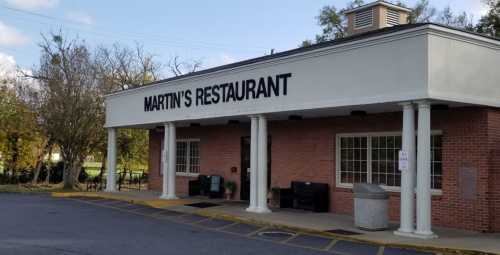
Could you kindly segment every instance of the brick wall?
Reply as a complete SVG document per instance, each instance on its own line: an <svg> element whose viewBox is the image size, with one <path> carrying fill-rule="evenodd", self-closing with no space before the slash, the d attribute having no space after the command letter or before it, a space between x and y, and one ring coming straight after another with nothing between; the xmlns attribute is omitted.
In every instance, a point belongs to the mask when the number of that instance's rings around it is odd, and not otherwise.
<svg viewBox="0 0 500 255"><path fill-rule="evenodd" d="M177 139L184 139L193 138L200 139L200 174L211 175L221 175L227 180L231 180L236 182L238 187L240 187L240 140L242 136L247 136L250 132L249 126L242 124L240 125L213 126L180 128L177 129ZM149 165L150 173L149 184L151 189L156 190L161 190L162 186L162 178L159 171L161 147L163 140L163 132L150 131L150 156ZM188 195L188 181L196 178L183 176L177 176L176 181L176 191L178 195ZM231 167L236 167L238 172L234 173L231 172ZM239 189L233 197L240 198Z"/></svg>
<svg viewBox="0 0 500 255"><path fill-rule="evenodd" d="M488 113L488 126L489 148L489 164L490 168L489 185L490 192L489 205L489 210L491 230L495 232L500 232L500 110L490 110Z"/></svg>
<svg viewBox="0 0 500 255"><path fill-rule="evenodd" d="M443 184L442 195L432 197L433 225L481 231L500 231L500 218L493 215L500 215L500 161L499 157L500 145L500 111L480 108L459 108L459 109L432 111L432 129L443 131ZM269 123L269 131L272 141L271 187L288 187L292 180L328 183L330 187L331 212L343 214L353 214L353 195L350 189L335 187L335 134L345 133L401 131L402 125L402 113L398 112L355 117L350 116L288 121L274 121ZM183 128L178 129L178 138L200 138L201 174L218 174L235 181L240 188L240 137L249 135L250 129L248 124L235 125L207 126ZM150 188L161 190L161 178L159 174L159 150L163 135L153 130L150 134ZM475 174L476 189L473 196L465 196L463 190L468 188L469 183L460 178L467 169ZM399 217L399 193L390 193L390 218L396 221ZM177 177L177 190L180 195L187 195L187 177ZM237 174L230 171L233 166L238 168ZM239 192L235 197L239 199Z"/></svg>

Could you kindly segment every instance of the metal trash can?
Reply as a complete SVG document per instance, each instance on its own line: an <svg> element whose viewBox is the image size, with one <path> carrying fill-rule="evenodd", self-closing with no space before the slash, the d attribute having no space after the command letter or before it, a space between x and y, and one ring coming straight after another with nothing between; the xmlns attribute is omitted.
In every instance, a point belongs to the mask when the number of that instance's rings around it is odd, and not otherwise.
<svg viewBox="0 0 500 255"><path fill-rule="evenodd" d="M354 184L353 193L354 191L354 210L355 226L361 229L373 231L388 229L388 202L389 196L388 192L383 189L379 186L375 184L360 183L358 184Z"/></svg>

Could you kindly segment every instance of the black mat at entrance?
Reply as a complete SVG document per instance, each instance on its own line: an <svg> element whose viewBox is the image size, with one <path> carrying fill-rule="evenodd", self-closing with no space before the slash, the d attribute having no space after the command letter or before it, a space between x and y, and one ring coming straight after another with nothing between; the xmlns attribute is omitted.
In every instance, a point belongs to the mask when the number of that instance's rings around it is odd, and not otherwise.
<svg viewBox="0 0 500 255"><path fill-rule="evenodd" d="M361 235L362 233L352 231L341 229L335 229L333 230L329 230L325 232L327 232L335 234L350 236L355 235Z"/></svg>
<svg viewBox="0 0 500 255"><path fill-rule="evenodd" d="M205 202L200 202L198 203L186 204L186 206L189 206L199 208L207 208L212 207L219 206L221 205L213 203Z"/></svg>

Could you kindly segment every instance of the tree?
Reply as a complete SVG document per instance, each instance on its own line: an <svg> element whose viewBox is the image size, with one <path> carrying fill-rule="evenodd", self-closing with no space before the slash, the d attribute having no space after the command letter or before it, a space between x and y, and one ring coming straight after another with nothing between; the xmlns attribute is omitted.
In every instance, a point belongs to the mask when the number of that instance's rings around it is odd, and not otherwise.
<svg viewBox="0 0 500 255"><path fill-rule="evenodd" d="M19 81L10 79L8 80L3 79L2 85L0 85L0 152L5 168L13 181L17 177L17 173L21 170L26 170L32 168L35 163L37 151L40 146L40 139L37 128L35 115L21 99L16 91L16 86Z"/></svg>
<svg viewBox="0 0 500 255"><path fill-rule="evenodd" d="M174 56L174 57L170 59L168 63L168 67L171 73L175 76L179 76L183 75L187 73L191 73L195 72L200 69L202 65L201 61L197 60L191 61L181 61L178 56Z"/></svg>
<svg viewBox="0 0 500 255"><path fill-rule="evenodd" d="M137 45L133 49L119 44L115 44L110 47L100 46L97 50L95 63L99 76L99 82L103 93L110 93L115 91L138 87L159 79L162 66L154 60L154 56L145 52L141 45Z"/></svg>
<svg viewBox="0 0 500 255"><path fill-rule="evenodd" d="M316 18L318 24L322 29L322 34L316 35L315 42L318 43L334 39L342 38L346 36L347 28L347 20L344 14L343 14L346 10L358 7L364 4L364 0L353 0L343 9L339 9L333 5L325 6L320 10L320 14ZM306 40L301 43L301 47L308 46L312 45L314 43L310 40Z"/></svg>
<svg viewBox="0 0 500 255"><path fill-rule="evenodd" d="M490 9L487 14L480 19L476 27L477 32L489 35L491 36L500 37L500 1L496 0L486 0L485 2L489 7Z"/></svg>
<svg viewBox="0 0 500 255"><path fill-rule="evenodd" d="M138 169L147 164L148 154L148 134L145 130L139 129L121 129L117 140L118 154L118 163L122 166L124 174L135 169Z"/></svg>
<svg viewBox="0 0 500 255"><path fill-rule="evenodd" d="M43 40L40 45L41 51L40 65L32 77L38 80L40 87L39 97L40 103L39 113L40 123L46 134L59 146L64 166L63 183L65 188L75 188L78 184L78 177L85 158L90 152L97 139L96 133L102 128L96 118L102 112L103 98L97 85L97 74L92 61L92 56L84 42L78 39L67 40L60 34L51 34L49 38L43 36Z"/></svg>
<svg viewBox="0 0 500 255"><path fill-rule="evenodd" d="M22 82L17 82L16 91L18 97L29 109L33 113L35 118L37 122L33 122L32 130L36 132L38 140L37 154L35 166L33 170L33 174L32 183L37 184L40 172L44 164L45 158L51 150L54 145L54 141L45 131L38 122L40 119L39 112L40 106L41 108L40 101L38 95L39 93L37 85L31 78L25 78L29 77L29 73L25 70L20 69L18 72L20 74L18 79Z"/></svg>
<svg viewBox="0 0 500 255"><path fill-rule="evenodd" d="M153 55L145 52L141 45L136 45L134 49L119 44L115 44L110 47L101 46L97 49L95 61L95 66L98 73L98 86L102 96L113 92L142 86L155 81L159 79L162 67L160 63L156 61ZM146 165L148 143L147 136L147 131L139 129L119 129L117 140L118 154L118 163L128 169L140 165ZM95 120L100 123L102 128L98 130L96 134L99 138L94 146L93 154L102 161L101 169L99 175L101 179L105 169L105 160L107 156L107 131L103 128L105 119L105 109L103 104L98 115Z"/></svg>
<svg viewBox="0 0 500 255"><path fill-rule="evenodd" d="M432 22L435 18L438 13L437 9L434 7L430 6L429 0L419 0L412 9L412 11L409 16L409 23L425 23ZM403 3L399 2L398 4L402 6L406 7Z"/></svg>
<svg viewBox="0 0 500 255"><path fill-rule="evenodd" d="M315 40L306 40L301 43L300 47L309 46L313 44L335 39L342 38L348 36L347 31L347 19L344 13L347 10L360 6L365 3L361 0L354 0L348 4L345 8L339 9L332 5L323 7L320 11L320 15L316 17L318 24L322 29L322 33L315 36ZM472 20L467 13L464 12L456 16L452 11L450 7L448 7L440 11L430 5L429 0L419 0L412 9L412 11L409 16L409 23L423 23L434 22L470 30L474 30L474 26ZM399 1L394 4L408 8L403 2ZM491 2L495 0L487 0Z"/></svg>

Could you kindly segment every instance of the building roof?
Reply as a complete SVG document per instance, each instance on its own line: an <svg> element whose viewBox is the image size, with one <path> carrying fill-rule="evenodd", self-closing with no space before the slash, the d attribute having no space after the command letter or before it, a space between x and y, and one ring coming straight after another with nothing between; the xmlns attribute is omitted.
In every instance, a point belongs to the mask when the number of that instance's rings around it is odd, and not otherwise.
<svg viewBox="0 0 500 255"><path fill-rule="evenodd" d="M370 8L374 6L381 5L385 6L389 8L403 11L407 12L411 12L412 10L408 8L399 5L393 4L382 0L378 0L380 1L377 1L370 3L354 8L350 9L351 10L344 11L344 14L347 14L359 11Z"/></svg>
<svg viewBox="0 0 500 255"><path fill-rule="evenodd" d="M454 30L498 41L500 41L500 38L493 37L469 31L435 23L418 23L414 24L407 24L394 26L366 32L346 37L319 43L304 47L297 48L285 51L250 59L228 64L206 69L178 76L168 78L149 83L139 87L130 88L125 90L119 91L109 94L109 95L142 88L154 85L173 81L195 76L212 73L224 70L252 64L270 60L307 52L338 45L365 39L378 36L385 35L415 28L431 25L437 26Z"/></svg>

